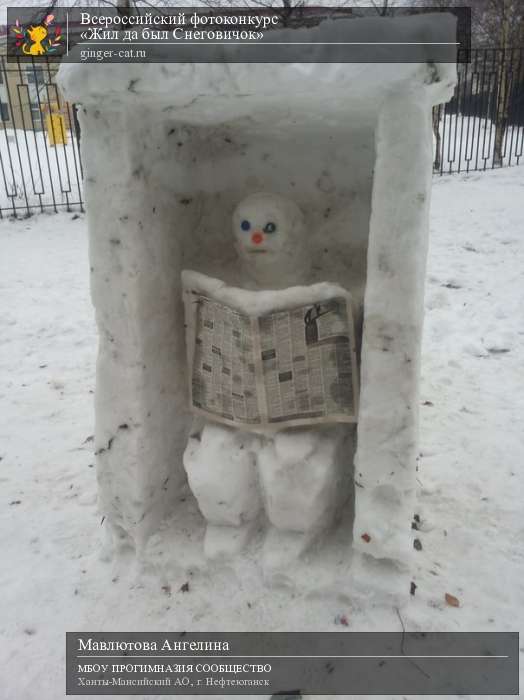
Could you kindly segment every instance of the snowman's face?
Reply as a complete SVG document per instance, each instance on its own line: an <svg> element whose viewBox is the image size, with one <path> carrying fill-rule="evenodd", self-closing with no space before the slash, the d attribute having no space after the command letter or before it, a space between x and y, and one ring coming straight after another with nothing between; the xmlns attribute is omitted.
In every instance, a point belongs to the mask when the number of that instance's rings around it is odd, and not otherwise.
<svg viewBox="0 0 524 700"><path fill-rule="evenodd" d="M277 195L258 193L247 198L237 206L233 216L233 230L240 253L246 257L257 256L271 257L295 246L300 245L301 217L300 212L294 203Z"/></svg>

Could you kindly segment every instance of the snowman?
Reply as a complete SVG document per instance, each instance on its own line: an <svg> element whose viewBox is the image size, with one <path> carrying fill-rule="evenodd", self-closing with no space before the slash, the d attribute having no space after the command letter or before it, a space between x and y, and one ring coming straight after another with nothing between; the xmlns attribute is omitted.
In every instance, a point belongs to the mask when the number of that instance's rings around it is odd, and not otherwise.
<svg viewBox="0 0 524 700"><path fill-rule="evenodd" d="M183 457L190 486L207 523L204 547L207 556L213 558L231 555L242 550L261 524L262 509L270 523L263 547L263 564L266 575L279 578L290 562L305 552L331 525L349 492L348 479L351 435L346 426L330 425L252 434L208 422L191 437ZM252 194L239 203L233 214L233 233L242 271L242 283L245 288L260 290L280 289L308 282L312 261L302 213L296 204L283 196L264 192Z"/></svg>

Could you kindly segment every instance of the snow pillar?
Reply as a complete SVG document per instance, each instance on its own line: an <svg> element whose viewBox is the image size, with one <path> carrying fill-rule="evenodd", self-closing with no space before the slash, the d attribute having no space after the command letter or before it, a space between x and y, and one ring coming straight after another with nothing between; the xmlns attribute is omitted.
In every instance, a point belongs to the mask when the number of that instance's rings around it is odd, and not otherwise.
<svg viewBox="0 0 524 700"><path fill-rule="evenodd" d="M148 111L136 106L130 111L83 108L81 116L83 153L90 242L91 289L99 333L99 349L97 365L95 446L99 484L99 506L111 534L141 550L148 537L171 507L184 481L182 455L187 436L185 373L179 369L185 359L181 297L179 239L188 224L187 208L177 203L168 185L164 188L151 185L153 162L163 168L165 133Z"/></svg>
<svg viewBox="0 0 524 700"><path fill-rule="evenodd" d="M390 588L390 583L372 574L379 560L388 560L393 571L406 566L412 548L411 523L413 515L418 449L418 421L420 353L424 306L423 302L432 166L431 106L422 91L391 94L385 101L379 116L376 133L376 160L372 198L364 311L358 441L355 463L356 505L354 529L355 569L356 579L363 566L362 589L368 591L370 580L379 587Z"/></svg>

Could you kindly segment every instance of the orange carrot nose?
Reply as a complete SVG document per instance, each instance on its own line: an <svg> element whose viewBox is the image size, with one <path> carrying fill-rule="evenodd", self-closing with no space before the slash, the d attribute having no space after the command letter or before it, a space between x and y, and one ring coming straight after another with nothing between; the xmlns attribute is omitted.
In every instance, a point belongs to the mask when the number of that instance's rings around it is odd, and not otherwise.
<svg viewBox="0 0 524 700"><path fill-rule="evenodd" d="M251 240L254 245L259 245L263 242L264 238L263 234L259 231L255 231L251 236Z"/></svg>

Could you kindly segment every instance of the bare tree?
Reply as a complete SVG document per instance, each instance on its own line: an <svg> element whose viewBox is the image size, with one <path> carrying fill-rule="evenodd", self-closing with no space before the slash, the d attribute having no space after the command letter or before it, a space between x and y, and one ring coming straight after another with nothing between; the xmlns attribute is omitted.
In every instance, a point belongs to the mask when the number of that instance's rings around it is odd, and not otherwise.
<svg viewBox="0 0 524 700"><path fill-rule="evenodd" d="M119 15L125 16L129 16L134 13L134 5L131 0L117 0L117 11Z"/></svg>
<svg viewBox="0 0 524 700"><path fill-rule="evenodd" d="M435 138L435 155L434 160L433 167L435 171L439 171L441 167L441 144L442 140L440 132L441 105L435 105L432 110L432 123L433 131Z"/></svg>
<svg viewBox="0 0 524 700"><path fill-rule="evenodd" d="M493 161L495 165L502 165L504 139L508 122L512 84L521 84L524 80L522 64L513 67L512 83L509 76L508 56L512 47L522 46L524 42L524 2L520 0L477 0L471 5L472 33L473 46L497 49L493 53L495 64L494 69L496 77L494 120L495 127ZM463 0L418 0L419 6L442 7L459 7L464 5ZM438 124L433 118L435 136L439 141Z"/></svg>
<svg viewBox="0 0 524 700"><path fill-rule="evenodd" d="M483 11L479 18L479 32L485 44L494 46L499 49L498 56L498 64L496 68L497 82L495 124L494 149L493 161L495 165L502 165L504 139L508 123L512 84L519 84L523 82L522 65L515 66L518 72L513 71L512 80L510 78L510 66L508 66L508 55L511 61L511 48L520 45L524 42L524 4L519 0L485 0Z"/></svg>
<svg viewBox="0 0 524 700"><path fill-rule="evenodd" d="M372 5L380 16L386 17L393 3L388 0L382 0L382 2L378 2L375 0L371 0Z"/></svg>

